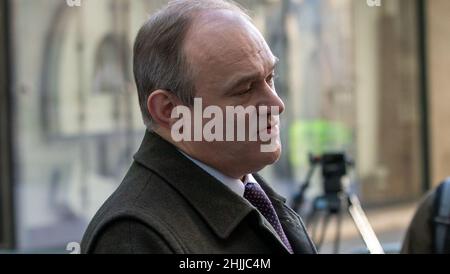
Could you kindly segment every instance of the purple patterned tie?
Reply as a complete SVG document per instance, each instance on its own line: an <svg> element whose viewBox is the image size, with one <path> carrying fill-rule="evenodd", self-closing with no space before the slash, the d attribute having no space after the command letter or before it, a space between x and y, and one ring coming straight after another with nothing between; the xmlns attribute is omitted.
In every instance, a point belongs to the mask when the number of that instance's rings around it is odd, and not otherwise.
<svg viewBox="0 0 450 274"><path fill-rule="evenodd" d="M252 205L256 207L259 211L266 219L270 223L277 233L282 241L292 255L293 251L292 248L284 232L276 212L270 200L261 187L257 183L248 182L245 186L244 198L246 198Z"/></svg>

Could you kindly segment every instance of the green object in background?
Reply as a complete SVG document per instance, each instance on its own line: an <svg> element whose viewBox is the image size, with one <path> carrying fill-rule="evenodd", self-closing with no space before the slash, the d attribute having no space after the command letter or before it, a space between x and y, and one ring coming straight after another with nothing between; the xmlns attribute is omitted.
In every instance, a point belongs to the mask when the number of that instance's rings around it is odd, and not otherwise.
<svg viewBox="0 0 450 274"><path fill-rule="evenodd" d="M321 154L325 152L332 151L345 150L349 148L352 143L352 138L351 129L340 123L321 120L297 120L291 124L289 131L290 155L292 167L297 168L308 165L308 153Z"/></svg>

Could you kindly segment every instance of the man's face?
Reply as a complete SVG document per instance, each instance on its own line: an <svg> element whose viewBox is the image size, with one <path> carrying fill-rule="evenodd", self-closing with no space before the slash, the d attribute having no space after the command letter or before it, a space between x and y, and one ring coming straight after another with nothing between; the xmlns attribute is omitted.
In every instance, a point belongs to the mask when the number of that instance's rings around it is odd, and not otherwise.
<svg viewBox="0 0 450 274"><path fill-rule="evenodd" d="M270 113L271 107L276 107L280 114L284 109L283 103L276 93L274 85L275 67L277 59L273 54L259 31L249 22L237 14L223 10L204 13L197 17L194 24L186 37L185 50L188 61L194 72L194 79L196 91L195 98L202 98L203 108L210 106L218 106L224 112L224 126L227 106L254 106L256 110L253 114L257 117L262 116L269 117L270 123L274 124L269 130L273 147L270 152L262 152L261 145L269 142L262 142L259 137L261 130L267 131L267 127L263 128L257 128L252 132L258 135L257 141L248 141L250 135L246 134L246 141L236 141L237 122L234 124L235 132L235 141L191 142L185 142L180 146L186 152L201 161L232 177L238 178L248 173L255 172L278 160L281 152L281 146L279 138L279 127L270 114L258 112L259 106L267 106ZM249 129L248 115L246 121L246 133ZM225 138L227 128L224 128L223 134ZM204 124L210 119L202 119Z"/></svg>

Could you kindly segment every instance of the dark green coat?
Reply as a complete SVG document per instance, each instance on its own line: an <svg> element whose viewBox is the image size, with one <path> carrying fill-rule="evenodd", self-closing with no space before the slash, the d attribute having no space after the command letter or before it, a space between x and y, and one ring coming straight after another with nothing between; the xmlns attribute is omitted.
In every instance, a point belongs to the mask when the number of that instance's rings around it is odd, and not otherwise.
<svg viewBox="0 0 450 274"><path fill-rule="evenodd" d="M269 224L261 214L243 198L234 193L183 155L172 145L153 133L147 132L130 168L122 183L95 215L86 231L81 244L82 253L186 253L190 254L239 253L276 253L287 254L287 251ZM276 194L256 173L255 178L263 188L272 201L287 236L295 253L316 253L315 248L307 234L299 216L284 204L285 199Z"/></svg>

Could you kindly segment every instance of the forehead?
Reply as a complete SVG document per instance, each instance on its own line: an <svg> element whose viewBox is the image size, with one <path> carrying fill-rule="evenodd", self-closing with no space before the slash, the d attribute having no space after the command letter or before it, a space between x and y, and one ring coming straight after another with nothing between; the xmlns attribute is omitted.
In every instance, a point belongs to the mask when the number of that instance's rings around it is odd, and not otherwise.
<svg viewBox="0 0 450 274"><path fill-rule="evenodd" d="M269 47L261 34L254 25L241 15L235 12L223 10L216 11L208 11L196 17L192 26L186 37L185 44L185 50L189 61L195 70L205 79L205 73L213 78L222 78L234 73L238 73L241 71L251 70L264 71L273 66L275 59Z"/></svg>

